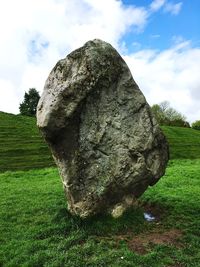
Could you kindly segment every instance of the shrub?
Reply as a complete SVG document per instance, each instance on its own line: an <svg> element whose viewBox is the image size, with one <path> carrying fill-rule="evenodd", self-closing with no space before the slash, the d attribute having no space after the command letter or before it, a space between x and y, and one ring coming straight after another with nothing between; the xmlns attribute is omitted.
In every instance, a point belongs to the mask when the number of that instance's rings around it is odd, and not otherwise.
<svg viewBox="0 0 200 267"><path fill-rule="evenodd" d="M198 130L200 130L200 120L198 120L193 123L192 124L192 128Z"/></svg>

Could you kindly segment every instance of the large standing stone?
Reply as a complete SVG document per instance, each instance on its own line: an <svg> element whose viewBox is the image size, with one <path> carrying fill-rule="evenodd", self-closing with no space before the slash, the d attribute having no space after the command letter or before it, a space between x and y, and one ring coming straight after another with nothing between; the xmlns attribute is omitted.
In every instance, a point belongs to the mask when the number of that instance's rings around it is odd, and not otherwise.
<svg viewBox="0 0 200 267"><path fill-rule="evenodd" d="M113 47L107 43L96 39L88 42L82 47L69 54L66 58L59 61L51 72L46 82L42 96L38 105L37 114L37 123L51 149L61 175L68 202L68 207L71 213L86 217L101 212L109 211L116 215L132 203L132 199L138 197L151 185L155 184L164 173L168 159L168 146L166 140L153 116L144 96L133 79L131 74L125 62Z"/></svg>

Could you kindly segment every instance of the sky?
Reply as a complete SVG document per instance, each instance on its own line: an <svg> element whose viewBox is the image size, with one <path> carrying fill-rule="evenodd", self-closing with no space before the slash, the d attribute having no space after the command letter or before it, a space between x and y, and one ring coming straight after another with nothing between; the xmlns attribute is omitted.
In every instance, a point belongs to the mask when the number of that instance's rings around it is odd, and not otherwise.
<svg viewBox="0 0 200 267"><path fill-rule="evenodd" d="M36 88L41 94L46 80L51 70L59 59L63 58L72 51L92 39L99 38L112 44L124 58L130 69L134 78L150 105L156 104L165 101L169 101L171 106L186 116L189 123L200 119L200 0L194 0L62 0L0 0L0 111L17 114L19 110L19 105L23 100L24 93L30 88Z"/></svg>

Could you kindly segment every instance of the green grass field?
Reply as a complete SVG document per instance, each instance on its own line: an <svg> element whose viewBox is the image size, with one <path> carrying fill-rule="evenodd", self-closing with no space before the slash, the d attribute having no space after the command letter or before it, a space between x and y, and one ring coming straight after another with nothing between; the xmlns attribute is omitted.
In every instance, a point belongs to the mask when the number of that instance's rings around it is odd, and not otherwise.
<svg viewBox="0 0 200 267"><path fill-rule="evenodd" d="M200 160L175 160L170 162L166 174L156 186L149 188L134 208L118 219L113 219L108 216L97 217L84 221L70 215L67 211L64 195L58 174L55 168L28 171L8 172L0 174L1 185L0 190L0 266L67 266L71 267L100 266L154 267L165 266L200 266L200 256L199 219L200 209L199 205L200 199L199 175L200 171ZM149 223L144 220L143 212L150 209L155 214L157 221ZM158 240L154 240L156 235Z"/></svg>
<svg viewBox="0 0 200 267"><path fill-rule="evenodd" d="M45 168L53 163L48 150L37 130L35 124L35 119L26 117L0 113L0 138L1 142L0 153L0 267L40 266L65 267L170 267L200 267L200 153L199 149L200 137L200 132L194 130L174 127L162 127L170 143L171 158L165 175L154 187L150 187L134 206L119 219L114 219L109 216L98 216L85 220L70 215L67 210L67 205L58 172L55 167ZM144 219L144 212L149 212L156 218L153 222L149 222ZM13 171L5 171L9 169Z"/></svg>

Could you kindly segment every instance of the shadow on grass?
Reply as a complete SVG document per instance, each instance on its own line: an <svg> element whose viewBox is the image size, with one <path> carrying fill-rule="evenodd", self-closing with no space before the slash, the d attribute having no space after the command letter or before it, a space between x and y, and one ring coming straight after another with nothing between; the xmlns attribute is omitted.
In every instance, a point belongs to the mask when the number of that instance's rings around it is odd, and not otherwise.
<svg viewBox="0 0 200 267"><path fill-rule="evenodd" d="M124 234L130 231L135 234L137 234L152 228L157 223L164 218L165 214L162 214L162 211L166 211L166 207L151 206L146 203L141 203L129 209L120 217L116 219L109 215L101 214L85 219L81 219L80 217L71 215L68 210L63 208L57 211L55 215L52 220L52 223L61 227L60 229L63 234L67 234L72 231L76 231L78 230L84 232L88 236L109 236L117 234ZM156 216L155 222L147 222L144 217L144 212L149 211Z"/></svg>

